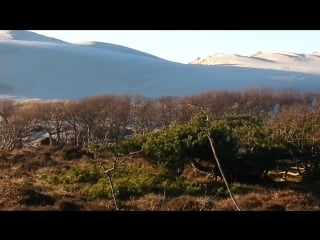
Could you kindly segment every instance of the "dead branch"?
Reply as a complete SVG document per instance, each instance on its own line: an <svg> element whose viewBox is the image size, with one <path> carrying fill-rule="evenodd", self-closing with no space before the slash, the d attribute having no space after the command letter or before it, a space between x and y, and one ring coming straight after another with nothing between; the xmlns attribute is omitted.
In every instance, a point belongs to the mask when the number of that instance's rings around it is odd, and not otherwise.
<svg viewBox="0 0 320 240"><path fill-rule="evenodd" d="M114 204L117 211L120 210L118 206L118 204L117 200L114 186L113 181L114 174L116 169L118 165L122 164L125 160L132 156L141 152L141 149L140 151L132 152L124 156L120 157L119 154L112 154L114 158L112 167L110 168L106 168L103 163L101 159L100 160L99 164L102 168L104 171L104 172L108 179L112 194Z"/></svg>
<svg viewBox="0 0 320 240"><path fill-rule="evenodd" d="M241 210L232 192L226 179L222 168L218 157L215 150L213 140L210 136L209 127L208 125L209 121L209 116L205 110L201 107L200 110L206 117L207 126L206 127L204 130L208 139L210 143L211 148L214 158L216 162L221 175L223 180L225 184L231 199L233 202L235 206L238 211L242 211ZM193 105L189 103L186 103L190 106L199 110L199 107Z"/></svg>
<svg viewBox="0 0 320 240"><path fill-rule="evenodd" d="M231 190L223 172L222 168L214 147L212 138L210 137L209 133L207 133L207 137L210 143L211 149L212 151L218 167L224 182L226 186L229 193L230 197L232 200L235 206L238 211L242 211L241 210Z"/></svg>

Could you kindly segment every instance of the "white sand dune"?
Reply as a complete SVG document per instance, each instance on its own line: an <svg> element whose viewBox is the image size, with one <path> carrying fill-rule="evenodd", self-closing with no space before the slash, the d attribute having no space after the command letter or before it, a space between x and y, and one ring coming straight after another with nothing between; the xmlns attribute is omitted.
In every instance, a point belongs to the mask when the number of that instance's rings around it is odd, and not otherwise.
<svg viewBox="0 0 320 240"><path fill-rule="evenodd" d="M208 58L200 64L214 64L214 66L206 66L200 65L198 60L190 64L182 64L168 61L146 53L125 47L113 44L92 42L73 44L26 31L0 31L0 96L14 96L20 98L67 99L76 99L99 94L140 94L151 97L167 95L183 96L211 90L239 90L257 87L267 87L276 89L289 88L305 90L320 90L320 53L308 54L275 54L259 53L250 57L222 54Z"/></svg>
<svg viewBox="0 0 320 240"><path fill-rule="evenodd" d="M220 53L215 55L204 58L199 58L191 62L191 64L212 65L222 65L226 64L241 67L253 68L264 69L283 70L296 72L307 73L311 73L320 74L320 53L304 54L300 54L287 52L279 53L258 52L250 57L245 56Z"/></svg>

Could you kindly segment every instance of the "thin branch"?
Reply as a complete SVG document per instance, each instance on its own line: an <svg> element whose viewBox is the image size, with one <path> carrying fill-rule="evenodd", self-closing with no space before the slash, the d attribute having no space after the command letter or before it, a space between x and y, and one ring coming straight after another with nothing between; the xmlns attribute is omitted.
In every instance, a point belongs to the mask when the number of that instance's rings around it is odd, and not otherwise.
<svg viewBox="0 0 320 240"><path fill-rule="evenodd" d="M117 211L119 210L117 201L115 192L113 183L112 178L110 174L111 171L114 171L114 167L110 168L111 169L106 169L104 165L100 161L100 166L103 168L104 172L107 177L111 188L114 204Z"/></svg>
<svg viewBox="0 0 320 240"><path fill-rule="evenodd" d="M238 211L242 211L241 210L232 192L226 179L221 166L213 144L213 141L209 134L207 132L207 137L209 140L212 151L218 167L224 182L226 186L229 193L230 197L232 200L235 206Z"/></svg>
<svg viewBox="0 0 320 240"><path fill-rule="evenodd" d="M112 194L114 203L115 205L115 207L117 211L119 210L117 202L116 195L115 193L112 179L109 173L110 172L106 173L107 177L108 177L109 183L111 187Z"/></svg>
<svg viewBox="0 0 320 240"><path fill-rule="evenodd" d="M104 166L102 161L100 161L100 165L103 169L106 176L107 176L112 193L113 200L116 210L118 211L119 209L116 197L116 195L113 182L113 177L117 166L122 163L131 156L141 152L141 149L140 151L132 152L125 156L123 156L121 160L119 160L119 156L115 156L113 153L113 156L114 158L112 167L108 169Z"/></svg>
<svg viewBox="0 0 320 240"><path fill-rule="evenodd" d="M215 150L213 140L210 136L209 129L208 123L209 125L209 116L207 112L201 107L200 106L200 110L206 117L206 121L207 125L205 130L204 130L206 133L206 135L210 143L211 148L214 158L215 159L219 170L221 174L223 180L227 188L229 194L235 206L238 211L242 211L241 210L231 190L223 172L220 162ZM186 104L188 105L199 110L199 107L189 103Z"/></svg>
<svg viewBox="0 0 320 240"><path fill-rule="evenodd" d="M142 152L142 150L138 150L140 151L131 152L122 158L118 163L119 164L120 164L126 160L130 157L137 154Z"/></svg>

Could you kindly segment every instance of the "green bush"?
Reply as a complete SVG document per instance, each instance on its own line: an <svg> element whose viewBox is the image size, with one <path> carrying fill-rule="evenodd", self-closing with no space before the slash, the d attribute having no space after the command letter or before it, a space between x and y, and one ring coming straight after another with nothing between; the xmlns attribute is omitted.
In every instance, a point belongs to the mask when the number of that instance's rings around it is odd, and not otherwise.
<svg viewBox="0 0 320 240"><path fill-rule="evenodd" d="M207 130L214 139L216 149L219 154L220 160L225 163L236 156L236 143L230 130L223 126L221 126L215 122L209 127L207 127L206 117L202 114L198 114L187 124L173 127L154 133L148 135L145 139L145 141L142 146L142 150L148 160L154 163L162 165L172 174L180 174L184 168L185 164L189 163L196 158L212 162L213 158L209 141L207 137Z"/></svg>
<svg viewBox="0 0 320 240"><path fill-rule="evenodd" d="M127 145L134 146L138 149L142 149L142 154L151 162L165 167L170 174L176 175L181 173L185 165L196 159L207 161L214 163L213 155L207 135L208 132L213 141L215 149L225 173L229 178L237 176L254 175L260 177L268 170L274 168L276 159L281 158L283 149L282 145L276 143L270 135L270 130L261 118L248 115L236 115L226 116L222 119L213 121L208 123L205 114L199 114L194 116L188 124L180 125L143 136L137 136L128 140Z"/></svg>

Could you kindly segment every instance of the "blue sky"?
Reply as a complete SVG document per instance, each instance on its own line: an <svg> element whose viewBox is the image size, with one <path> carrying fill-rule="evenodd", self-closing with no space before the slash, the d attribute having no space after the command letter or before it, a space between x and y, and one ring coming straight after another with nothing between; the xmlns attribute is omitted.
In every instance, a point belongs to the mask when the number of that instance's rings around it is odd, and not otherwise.
<svg viewBox="0 0 320 240"><path fill-rule="evenodd" d="M85 30L38 30L40 31L30 30L34 32L73 43L83 41L96 41L117 44L132 48L149 53L168 60L183 63L188 63L198 57L204 57L218 53L225 52L223 53L238 54L248 56L252 55L258 51L275 52L286 52L305 53L320 52L320 30L314 30L309 31L305 30L247 30L172 30Z"/></svg>

